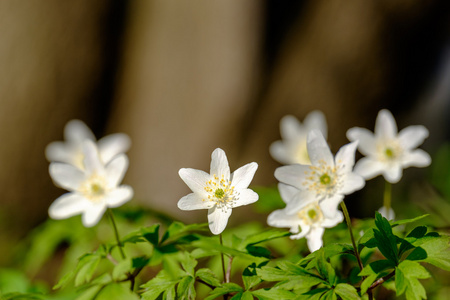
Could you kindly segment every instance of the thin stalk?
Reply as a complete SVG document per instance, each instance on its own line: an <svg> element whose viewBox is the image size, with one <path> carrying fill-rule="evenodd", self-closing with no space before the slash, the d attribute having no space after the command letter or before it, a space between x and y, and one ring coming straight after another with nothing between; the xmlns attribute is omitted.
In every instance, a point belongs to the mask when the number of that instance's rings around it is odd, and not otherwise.
<svg viewBox="0 0 450 300"><path fill-rule="evenodd" d="M383 205L386 210L386 217L389 221L390 219L391 199L392 191L392 185L390 182L386 181L385 182L384 198Z"/></svg>
<svg viewBox="0 0 450 300"><path fill-rule="evenodd" d="M221 255L221 259L223 274L223 280L225 283L227 279L225 266L224 259L224 255L222 251ZM222 234L220 234L219 237L221 246L223 246L223 241Z"/></svg>
<svg viewBox="0 0 450 300"><path fill-rule="evenodd" d="M121 244L120 239L118 231L114 217L112 210L108 208L107 211L109 217L111 221L117 244L121 255L122 259L126 259L126 257L122 247L122 242Z"/></svg>
<svg viewBox="0 0 450 300"><path fill-rule="evenodd" d="M341 207L344 214L350 235L354 251L361 271L363 269L363 265L358 251L352 231L352 227L351 222L347 208L344 201L343 201L339 204L341 204Z"/></svg>

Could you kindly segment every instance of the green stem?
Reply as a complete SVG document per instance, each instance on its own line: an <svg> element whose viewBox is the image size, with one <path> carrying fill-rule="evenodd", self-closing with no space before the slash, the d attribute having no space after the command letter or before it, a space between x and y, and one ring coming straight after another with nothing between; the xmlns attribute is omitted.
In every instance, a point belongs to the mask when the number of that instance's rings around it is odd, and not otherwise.
<svg viewBox="0 0 450 300"><path fill-rule="evenodd" d="M121 244L120 239L118 231L114 217L112 210L109 208L108 207L107 212L112 224L115 236L117 243L122 259L125 259L126 257L122 247L122 242Z"/></svg>
<svg viewBox="0 0 450 300"><path fill-rule="evenodd" d="M346 221L349 231L352 243L354 250L357 260L361 271L363 269L363 265L358 251L352 231L351 221L349 215L347 208L344 201L341 202L341 207L343 211Z"/></svg>
<svg viewBox="0 0 450 300"><path fill-rule="evenodd" d="M391 199L392 191L392 185L390 182L386 181L385 182L384 199L383 206L385 207L386 211L386 217L389 221L390 219Z"/></svg>
<svg viewBox="0 0 450 300"><path fill-rule="evenodd" d="M221 255L221 259L223 274L223 282L226 282L226 273L224 259L224 255L222 251ZM223 240L222 235L220 232L219 237L221 246L223 246Z"/></svg>

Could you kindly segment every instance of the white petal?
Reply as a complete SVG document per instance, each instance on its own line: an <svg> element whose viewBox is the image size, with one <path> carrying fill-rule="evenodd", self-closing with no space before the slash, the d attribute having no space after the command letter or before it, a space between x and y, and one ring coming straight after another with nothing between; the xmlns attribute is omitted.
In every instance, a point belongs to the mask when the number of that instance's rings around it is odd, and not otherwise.
<svg viewBox="0 0 450 300"><path fill-rule="evenodd" d="M119 154L124 153L129 149L131 144L131 140L128 135L121 133L112 134L102 138L97 143L101 159L104 164L106 164L112 160L115 156Z"/></svg>
<svg viewBox="0 0 450 300"><path fill-rule="evenodd" d="M342 187L339 192L345 195L348 195L356 191L361 189L365 186L365 182L364 178L359 175L355 173L348 173L344 178L343 186Z"/></svg>
<svg viewBox="0 0 450 300"><path fill-rule="evenodd" d="M298 226L300 226L300 220L297 214L291 215L287 215L284 208L279 210L276 210L269 214L267 221L268 225L279 228L292 228L297 231L293 232L295 233L298 232Z"/></svg>
<svg viewBox="0 0 450 300"><path fill-rule="evenodd" d="M376 120L375 129L375 136L378 138L386 138L391 139L396 137L397 133L398 132L396 123L394 118L392 114L389 110L384 109L379 112L379 113Z"/></svg>
<svg viewBox="0 0 450 300"><path fill-rule="evenodd" d="M359 160L356 164L354 170L354 172L358 174L367 180L371 179L377 176L377 175L381 175L385 166L384 164L369 157L364 157Z"/></svg>
<svg viewBox="0 0 450 300"><path fill-rule="evenodd" d="M256 162L252 162L243 166L238 169L231 175L232 181L232 186L234 186L236 190L237 189L244 189L248 187L253 178L256 171L258 167L258 165Z"/></svg>
<svg viewBox="0 0 450 300"><path fill-rule="evenodd" d="M338 211L334 217L330 218L325 218L322 222L321 226L325 228L331 228L342 222L344 219L343 213L339 211Z"/></svg>
<svg viewBox="0 0 450 300"><path fill-rule="evenodd" d="M98 149L94 141L89 140L85 140L82 144L82 149L84 156L84 162L83 160L85 170L89 174L95 173L99 173L103 174L104 170L104 166L100 159Z"/></svg>
<svg viewBox="0 0 450 300"><path fill-rule="evenodd" d="M98 204L92 205L87 209L85 211L82 216L82 222L85 227L91 227L95 225L99 222L103 215L106 210L106 206L104 204L100 203Z"/></svg>
<svg viewBox="0 0 450 300"><path fill-rule="evenodd" d="M322 134L319 130L313 130L308 133L307 144L308 154L311 161L312 165L317 165L322 159L329 166L334 166L333 156L327 143Z"/></svg>
<svg viewBox="0 0 450 300"><path fill-rule="evenodd" d="M327 198L319 202L319 205L322 212L327 219L332 219L336 217L336 215L340 213L338 209L339 205L343 200L344 196L340 195L336 195L336 196L329 198Z"/></svg>
<svg viewBox="0 0 450 300"><path fill-rule="evenodd" d="M86 178L84 173L80 170L74 166L62 163L55 162L49 165L49 172L51 177L56 185L70 191L76 191L80 185Z"/></svg>
<svg viewBox="0 0 450 300"><path fill-rule="evenodd" d="M87 200L79 194L73 193L66 193L55 200L50 206L48 211L49 215L52 219L63 219L71 217L82 213L88 206Z"/></svg>
<svg viewBox="0 0 450 300"><path fill-rule="evenodd" d="M394 184L395 183L399 182L402 176L402 172L403 168L399 165L401 164L393 163L383 170L383 175L386 181L387 181Z"/></svg>
<svg viewBox="0 0 450 300"><path fill-rule="evenodd" d="M339 172L340 170L341 174L344 173L351 172L355 163L355 154L358 143L358 141L356 141L345 145L341 147L336 155L335 162L336 162L336 166L339 166Z"/></svg>
<svg viewBox="0 0 450 300"><path fill-rule="evenodd" d="M316 129L320 130L326 140L327 138L327 132L328 134L327 128L327 124L325 116L321 111L316 110L311 112L305 117L305 118L303 123L306 128L307 132L311 130Z"/></svg>
<svg viewBox="0 0 450 300"><path fill-rule="evenodd" d="M307 133L303 133L304 129L302 125L297 119L297 118L291 115L286 115L281 119L280 124L280 129L281 137L286 140L289 140L296 139L299 134L305 134Z"/></svg>
<svg viewBox="0 0 450 300"><path fill-rule="evenodd" d="M389 210L389 215L387 214L387 210L385 206L382 206L378 211L382 216L389 220L394 220L395 218L395 213L391 206L391 208Z"/></svg>
<svg viewBox="0 0 450 300"><path fill-rule="evenodd" d="M411 126L407 127L400 131L398 138L403 148L407 150L411 150L422 144L424 141L429 135L427 128L421 125L417 125L415 126Z"/></svg>
<svg viewBox="0 0 450 300"><path fill-rule="evenodd" d="M72 163L72 160L74 155L76 151L75 151L74 147L70 147L70 146L63 142L57 141L58 142L53 142L47 145L46 149L45 150L45 155L48 161L51 162L57 162Z"/></svg>
<svg viewBox="0 0 450 300"><path fill-rule="evenodd" d="M281 141L276 141L271 144L269 148L269 151L272 157L280 163L283 164L288 164L292 163L292 160L290 155L287 149L287 146Z"/></svg>
<svg viewBox="0 0 450 300"><path fill-rule="evenodd" d="M108 193L105 198L107 207L113 208L118 207L122 205L132 199L133 195L133 189L129 186L127 185L123 185L116 188Z"/></svg>
<svg viewBox="0 0 450 300"><path fill-rule="evenodd" d="M412 167L410 166L417 167L425 167L430 165L431 163L431 158L428 153L421 149L417 149L409 153L405 154L402 160L402 164L403 168Z"/></svg>
<svg viewBox="0 0 450 300"><path fill-rule="evenodd" d="M192 193L183 197L179 200L177 205L179 209L184 210L193 210L204 209L208 209L212 208L215 204L213 201L209 201L205 200L200 197L196 193Z"/></svg>
<svg viewBox="0 0 450 300"><path fill-rule="evenodd" d="M214 207L208 210L208 221L210 229L213 234L217 235L223 232L223 231L226 227L228 220L228 219L232 212L232 209L228 209L225 211L218 209L215 205Z"/></svg>
<svg viewBox="0 0 450 300"><path fill-rule="evenodd" d="M193 192L198 194L201 197L206 198L207 194L205 190L204 189L206 185L206 182L210 180L211 176L207 173L203 171L189 168L183 168L179 170L179 175L181 178L188 186Z"/></svg>
<svg viewBox="0 0 450 300"><path fill-rule="evenodd" d="M106 173L105 174L107 179L108 185L109 188L113 188L119 185L123 178L127 170L129 162L127 156L124 154L120 154L115 157L111 162L107 164L105 169Z"/></svg>
<svg viewBox="0 0 450 300"><path fill-rule="evenodd" d="M358 148L360 152L364 155L375 155L376 153L376 148L375 137L373 133L367 129L358 127L354 127L350 129L349 129L346 134L348 139L353 142L354 141L358 141Z"/></svg>
<svg viewBox="0 0 450 300"><path fill-rule="evenodd" d="M308 235L306 236L307 240L307 244L310 251L313 252L321 248L323 244L322 237L324 232L324 228L320 227L312 227Z"/></svg>
<svg viewBox="0 0 450 300"><path fill-rule="evenodd" d="M87 125L83 122L79 120L74 119L74 120L69 121L66 125L64 129L64 137L66 141L77 143L81 143L85 140L87 139L95 141L96 140L94 135Z"/></svg>
<svg viewBox="0 0 450 300"><path fill-rule="evenodd" d="M295 239L299 239L307 236L310 232L312 228L311 226L306 224L303 222L300 223L301 229L300 233L299 233L295 235L291 235L290 238L290 239L294 240ZM293 231L293 228L291 228L290 232L294 233L298 232L298 226L296 230L297 231Z"/></svg>
<svg viewBox="0 0 450 300"><path fill-rule="evenodd" d="M222 149L218 148L213 151L211 157L210 174L212 175L216 175L220 178L223 175L225 179L229 179L230 177L230 170L227 158L225 153Z"/></svg>
<svg viewBox="0 0 450 300"><path fill-rule="evenodd" d="M292 201L286 203L286 209L285 207L286 214L290 215L295 214L306 206L319 200L315 196L315 194L308 191L299 191L295 196Z"/></svg>
<svg viewBox="0 0 450 300"><path fill-rule="evenodd" d="M242 190L238 190L239 194L239 199L234 203L233 204L233 208L250 204L255 202L258 200L259 196L257 193L250 189L240 189Z"/></svg>
<svg viewBox="0 0 450 300"><path fill-rule="evenodd" d="M291 201L295 198L297 193L299 193L299 189L296 188L290 185L282 184L284 183L279 183L278 185L278 189L281 197L284 202L287 203Z"/></svg>
<svg viewBox="0 0 450 300"><path fill-rule="evenodd" d="M304 186L302 184L307 176L305 173L310 171L310 167L305 165L294 164L294 165L283 166L276 169L274 175L276 179L283 183L294 186L299 189L304 189Z"/></svg>

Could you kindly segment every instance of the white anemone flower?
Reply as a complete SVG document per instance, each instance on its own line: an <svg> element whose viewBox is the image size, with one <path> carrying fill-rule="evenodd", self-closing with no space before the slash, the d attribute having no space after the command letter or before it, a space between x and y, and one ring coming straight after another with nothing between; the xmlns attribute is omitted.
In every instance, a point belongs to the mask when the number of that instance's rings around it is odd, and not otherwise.
<svg viewBox="0 0 450 300"><path fill-rule="evenodd" d="M48 161L53 162L58 162L67 163L82 169L84 168L83 161L84 161L84 157L82 149L82 143L86 140L97 141L94 135L84 122L75 119L68 122L64 129L64 135L65 141L58 141L50 143L45 150L45 154ZM115 156L121 153L125 153L130 147L131 141L127 134L117 133L106 136L100 139L97 144L101 161L105 164L109 163Z"/></svg>
<svg viewBox="0 0 450 300"><path fill-rule="evenodd" d="M350 141L359 141L358 149L365 156L356 163L355 171L366 179L371 179L382 174L387 182L396 183L401 179L403 169L413 166L416 167L425 167L431 164L431 159L427 152L420 149L416 149L429 135L428 131L424 126L420 125L406 127L398 133L396 122L390 111L384 109L379 112L376 121L374 133L364 128L355 127L347 130L347 136Z"/></svg>
<svg viewBox="0 0 450 300"><path fill-rule="evenodd" d="M342 147L338 152L334 158L327 143L319 130L313 130L308 134L307 143L307 148L312 165L303 165L297 164L279 167L275 172L275 176L280 182L291 186L296 189L291 189L292 196L292 200L287 202L286 211L294 213L311 204L319 201L323 212L327 218L333 218L339 212L337 207L342 200L344 196L352 193L364 187L365 183L364 179L359 175L353 172L357 142L350 143Z"/></svg>
<svg viewBox="0 0 450 300"><path fill-rule="evenodd" d="M128 160L126 154L120 154L116 156L106 165L101 161L96 144L92 140L87 140L82 143L82 151L84 158L84 164L85 168L82 170L68 164L57 162L50 163L49 172L51 177L56 185L69 191L55 200L49 208L49 216L54 219L63 219L71 217L75 215L82 214L82 222L85 227L92 227L98 223L107 208L114 208L122 205L133 197L133 191L131 187L126 185L119 185L123 178L128 167Z"/></svg>
<svg viewBox="0 0 450 300"><path fill-rule="evenodd" d="M324 114L320 111L315 110L309 113L305 118L303 124L298 121L294 116L288 115L283 117L280 122L280 131L282 140L273 142L269 149L271 155L274 159L283 164L293 164L297 163L302 164L311 164L306 145L307 136L308 132L314 129L320 130L326 140L327 137L327 123Z"/></svg>
<svg viewBox="0 0 450 300"><path fill-rule="evenodd" d="M178 203L178 207L182 210L187 210L208 209L208 221L211 232L216 235L221 233L225 228L233 208L253 203L258 200L258 194L247 188L253 178L258 166L255 162L250 163L236 170L234 173L230 174L230 170L225 152L222 149L218 148L213 151L211 158L210 174L203 171L189 168L183 168L178 171L181 178L193 192L181 198Z"/></svg>
<svg viewBox="0 0 450 300"><path fill-rule="evenodd" d="M307 240L307 244L310 251L313 252L322 247L323 243L322 238L325 228L332 228L343 221L343 214L339 211L331 218L327 218L321 209L319 203L311 203L296 211L291 211L286 208L274 211L268 217L267 221L270 226L282 228L290 228L290 232L294 234L289 237L292 239L299 239L305 237Z"/></svg>

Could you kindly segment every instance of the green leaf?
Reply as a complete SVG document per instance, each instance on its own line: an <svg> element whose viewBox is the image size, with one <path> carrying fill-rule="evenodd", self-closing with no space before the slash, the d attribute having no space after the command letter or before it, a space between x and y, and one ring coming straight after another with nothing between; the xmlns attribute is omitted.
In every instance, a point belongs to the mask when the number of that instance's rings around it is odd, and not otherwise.
<svg viewBox="0 0 450 300"><path fill-rule="evenodd" d="M249 236L243 239L241 243L240 248L241 250L246 249L248 245L252 245L256 244L270 240L283 237L290 235L289 231L283 230L273 229L269 229Z"/></svg>
<svg viewBox="0 0 450 300"><path fill-rule="evenodd" d="M258 246L248 245L246 248L247 252L251 255L256 257L260 257L270 259L272 256L270 250L269 250L266 248Z"/></svg>
<svg viewBox="0 0 450 300"><path fill-rule="evenodd" d="M362 270L359 274L359 276L364 276L366 277L362 283L361 286L361 294L365 294L369 288L375 280L388 274L391 269L392 271L395 266L393 262L389 260L380 260L371 263Z"/></svg>
<svg viewBox="0 0 450 300"><path fill-rule="evenodd" d="M253 300L254 298L251 292L247 291L243 293L240 299L243 300Z"/></svg>
<svg viewBox="0 0 450 300"><path fill-rule="evenodd" d="M262 281L260 277L256 275L252 275L254 276L242 276L243 281L245 289L248 290L249 290L260 283Z"/></svg>
<svg viewBox="0 0 450 300"><path fill-rule="evenodd" d="M197 269L196 276L197 277L205 282L210 285L216 287L221 285L221 283L219 279L217 277L210 269L203 268L198 270Z"/></svg>
<svg viewBox="0 0 450 300"><path fill-rule="evenodd" d="M169 289L174 288L178 281L179 280L173 280L171 276L164 270L161 270L158 275L140 287L145 288L146 291L142 294L142 298L146 300L153 300L157 298L160 294Z"/></svg>
<svg viewBox="0 0 450 300"><path fill-rule="evenodd" d="M445 270L450 272L450 253L449 244L450 238L446 236L425 236L425 237L417 241L421 248L427 253L427 257L421 261L429 263L437 267Z"/></svg>
<svg viewBox="0 0 450 300"><path fill-rule="evenodd" d="M131 259L128 259L121 261L116 265L114 267L112 274L113 279L117 281L126 279L127 277L126 273L130 273L132 268L132 263Z"/></svg>
<svg viewBox="0 0 450 300"><path fill-rule="evenodd" d="M321 298L321 299L326 300L337 300L337 297L334 291L335 290L329 290L325 293L324 293L322 297Z"/></svg>
<svg viewBox="0 0 450 300"><path fill-rule="evenodd" d="M81 257L77 266L77 273L75 279L75 286L79 286L82 284L89 282L92 278L102 258L99 256L95 254L88 254Z"/></svg>
<svg viewBox="0 0 450 300"><path fill-rule="evenodd" d="M316 275L309 272L303 268L287 261L279 262L279 268L270 267L266 266L256 269L257 274L265 281L279 281L289 285L291 289L295 287L310 287L324 282L321 278Z"/></svg>
<svg viewBox="0 0 450 300"><path fill-rule="evenodd" d="M188 252L184 252L182 255L181 263L183 268L186 272L188 274L192 276L193 278L195 275L195 267L197 264L197 260L192 257Z"/></svg>
<svg viewBox="0 0 450 300"><path fill-rule="evenodd" d="M419 279L425 279L430 277L430 275L426 269L417 262L407 260L403 261L397 266L395 276L395 282L397 297L405 293L407 300L417 300L426 299L426 292L424 288L418 280Z"/></svg>
<svg viewBox="0 0 450 300"><path fill-rule="evenodd" d="M317 262L316 267L319 273L331 286L335 285L337 281L337 277L334 269L331 265L325 258L325 254L323 248L322 248L315 252L317 252L316 257L317 259L316 264Z"/></svg>
<svg viewBox="0 0 450 300"><path fill-rule="evenodd" d="M0 294L0 299L3 300L43 300L45 299L43 295L36 294L32 293L23 293L13 292L15 293Z"/></svg>
<svg viewBox="0 0 450 300"><path fill-rule="evenodd" d="M289 291L282 289L274 288L270 288L272 289L260 289L253 291L252 290L252 294L258 298L260 300L287 299L293 299L297 296L295 294Z"/></svg>
<svg viewBox="0 0 450 300"><path fill-rule="evenodd" d="M195 299L196 295L196 292L194 286L195 281L193 277L191 276L187 276L183 278L182 278L178 284L177 289L177 299L184 300Z"/></svg>
<svg viewBox="0 0 450 300"><path fill-rule="evenodd" d="M100 291L95 299L96 300L111 300L118 299L137 300L141 298L136 294L130 291L128 282L120 284L118 283L112 283L106 286Z"/></svg>
<svg viewBox="0 0 450 300"><path fill-rule="evenodd" d="M159 243L159 229L160 225L158 224L154 224L153 226L147 227L141 229L141 233L144 238L154 246L157 247Z"/></svg>
<svg viewBox="0 0 450 300"><path fill-rule="evenodd" d="M398 264L398 257L397 240L395 236L392 232L391 226L386 218L382 217L380 213L376 212L375 223L378 229L374 229L374 236L377 242L378 248L383 255L388 259L392 261L396 264Z"/></svg>
<svg viewBox="0 0 450 300"><path fill-rule="evenodd" d="M230 300L241 300L241 298L243 294L243 292L239 292L233 296Z"/></svg>
<svg viewBox="0 0 450 300"><path fill-rule="evenodd" d="M415 222L428 216L430 215L428 214L427 214L411 219L407 219L403 220L393 221L391 223L391 227L396 227L396 226L410 223Z"/></svg>
<svg viewBox="0 0 450 300"><path fill-rule="evenodd" d="M76 298L76 300L94 300L104 286L102 285L93 285L85 290L81 295Z"/></svg>
<svg viewBox="0 0 450 300"><path fill-rule="evenodd" d="M226 283L222 285L211 291L211 292L208 297L205 298L205 300L212 300L218 297L229 293L240 292L244 292L242 287L234 283Z"/></svg>
<svg viewBox="0 0 450 300"><path fill-rule="evenodd" d="M322 299L323 296L331 290L328 288L317 288L315 289L314 289L302 294L298 299L306 299L317 300Z"/></svg>
<svg viewBox="0 0 450 300"><path fill-rule="evenodd" d="M348 284L342 283L338 284L337 284L334 290L336 294L342 298L344 300L359 300L360 298L357 292L356 288Z"/></svg>
<svg viewBox="0 0 450 300"><path fill-rule="evenodd" d="M186 225L180 222L172 222L171 224L163 236L161 240L161 243L165 242L167 243L174 242L178 241L182 237L187 235L193 232L206 232L210 229L207 223L197 224L192 224Z"/></svg>

